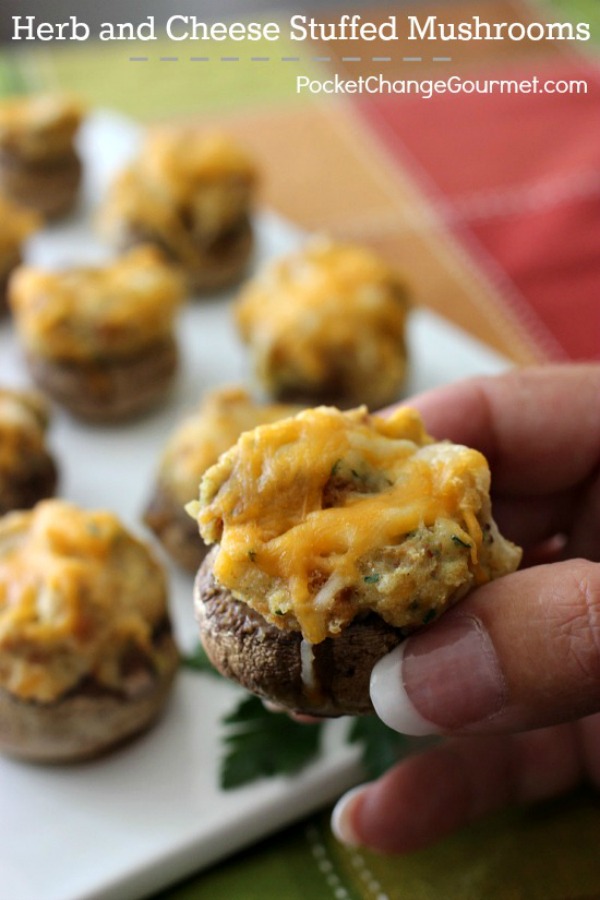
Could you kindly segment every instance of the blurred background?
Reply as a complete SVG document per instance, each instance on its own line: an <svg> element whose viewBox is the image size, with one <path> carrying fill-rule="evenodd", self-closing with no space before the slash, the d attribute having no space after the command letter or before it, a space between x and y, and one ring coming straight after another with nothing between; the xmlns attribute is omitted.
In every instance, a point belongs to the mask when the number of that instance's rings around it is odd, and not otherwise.
<svg viewBox="0 0 600 900"><path fill-rule="evenodd" d="M600 231L598 212L600 140L598 53L600 6L596 0L470 0L400 4L295 3L288 9L266 0L195 3L191 0L113 3L5 0L1 11L2 35L10 35L11 15L33 15L55 22L75 13L96 30L101 21L136 21L155 14L158 24L171 14L193 14L202 20L246 18L289 20L290 14L310 10L325 23L357 10L377 22L396 12L402 25L407 14L436 15L440 22L468 21L475 15L492 22L586 21L593 27L589 42L547 41L375 42L362 46L360 58L354 42L256 44L155 41L149 42L9 42L0 58L0 90L6 93L53 88L75 89L92 108L110 108L143 123L192 118L202 124L223 124L255 154L262 169L262 202L302 227L365 241L409 274L417 303L433 308L518 362L598 356L597 266ZM503 94L464 93L450 96L297 94L297 74L320 80L337 73L342 79L377 73L388 79L532 79L586 82L585 93ZM574 317L564 297L577 298L578 317ZM270 57L268 62L251 61L251 56Z"/></svg>
<svg viewBox="0 0 600 900"><path fill-rule="evenodd" d="M103 0L3 0L0 12L0 97L54 90L76 92L92 114L106 110L143 128L166 122L190 122L207 129L217 125L239 140L255 159L260 173L260 205L306 233L323 232L370 247L405 275L415 307L434 312L500 356L504 365L600 359L600 0L423 0L401 3L292 0L288 6L266 0ZM600 808L587 794L537 816L498 820L412 861L401 875L392 860L370 859L379 897L540 898L600 897L597 845ZM203 21L253 20L285 22L303 11L326 23L354 11L375 22L412 13L452 24L477 17L493 22L590 22L590 41L409 42L290 42L284 36L276 44L155 40L151 42L11 41L13 14L57 23L75 14L96 32L102 22L137 22L156 15L158 27L172 14L194 15ZM300 885L325 845L344 877L314 897L371 898L348 851L333 844L325 816L290 831L220 867L172 898L304 898ZM363 74L425 85L455 77L468 88L463 92L426 97L423 93L329 94L296 91L299 74L318 83L336 76L352 80ZM535 78L548 90L501 93L487 90L488 81L529 82ZM464 372L451 355L433 362L448 381ZM567 847L562 863L555 848ZM454 348L461 363L461 338ZM475 893L463 894L467 880Z"/></svg>

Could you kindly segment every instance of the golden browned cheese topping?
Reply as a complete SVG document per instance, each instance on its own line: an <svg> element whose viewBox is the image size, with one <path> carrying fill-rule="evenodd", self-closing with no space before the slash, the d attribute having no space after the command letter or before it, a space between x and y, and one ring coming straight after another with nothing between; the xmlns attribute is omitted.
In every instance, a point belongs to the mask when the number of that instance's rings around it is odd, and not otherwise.
<svg viewBox="0 0 600 900"><path fill-rule="evenodd" d="M201 132L194 128L171 129L153 131L149 136L140 160L142 172L148 179L164 186L172 195L180 200L185 200L190 192L194 194L198 190L210 184L237 181L246 184L252 184L256 177L255 166L245 152L228 136L220 132Z"/></svg>
<svg viewBox="0 0 600 900"><path fill-rule="evenodd" d="M13 202L0 194L0 277L19 260L22 243L41 226L42 221L37 214Z"/></svg>
<svg viewBox="0 0 600 900"><path fill-rule="evenodd" d="M436 443L427 434L416 411L401 407L389 419L369 415L364 407L343 414L335 408L320 407L246 433L202 478L199 503L192 506L205 542L220 544L213 571L217 581L275 625L299 630L311 644L337 635L352 618L373 611L395 627L415 627L437 614L471 584L480 583L519 564L520 552L499 535L489 515L490 474L485 458L475 450L446 442Z"/></svg>
<svg viewBox="0 0 600 900"><path fill-rule="evenodd" d="M42 455L45 451L45 434L48 422L47 408L42 398L34 392L22 391L0 388L0 477L20 469L28 459Z"/></svg>
<svg viewBox="0 0 600 900"><path fill-rule="evenodd" d="M0 686L21 699L52 703L89 678L103 688L121 690L124 678L123 665L134 652L154 663L153 632L163 624L167 611L164 573L144 545L131 536L112 513L100 511L89 513L59 500L43 501L33 511L7 514L0 522Z"/></svg>
<svg viewBox="0 0 600 900"><path fill-rule="evenodd" d="M364 374L365 370L379 373L379 377L396 387L402 382L406 366L404 336L408 309L407 290L400 278L385 264L369 251L357 246L338 243L322 238L313 240L305 248L270 265L241 292L236 311L237 324L243 339L253 347L259 376L269 389L288 372L308 384L319 385L330 377L333 354L340 360L353 360L349 365ZM368 393L369 383L363 389Z"/></svg>
<svg viewBox="0 0 600 900"><path fill-rule="evenodd" d="M240 434L261 424L271 422L294 414L299 411L298 407L281 404L258 404L243 388L227 387L214 390L206 394L196 412L186 417L172 435L165 448L160 465L159 480L182 506L197 497L200 479L205 471L217 461L218 457L236 442Z"/></svg>
<svg viewBox="0 0 600 900"><path fill-rule="evenodd" d="M112 187L101 217L101 223L106 231L118 237L120 231L148 233L159 239L185 264L194 265L199 245L208 244L225 231L236 226L249 213L256 182L256 169L249 157L229 138L218 132L207 134L188 128L166 130L150 133L135 165L123 172Z"/></svg>
<svg viewBox="0 0 600 900"><path fill-rule="evenodd" d="M83 111L80 103L73 97L56 94L41 94L24 97L13 98L0 102L0 148L32 161L50 160L71 151L75 135L82 121Z"/></svg>
<svg viewBox="0 0 600 900"><path fill-rule="evenodd" d="M144 350L171 335L175 316L183 300L184 292L180 277L155 248L138 247L104 267L75 268L63 271L51 271L23 265L12 275L9 286L9 299L20 335L27 349L36 355L64 361L85 361L100 358L119 359Z"/></svg>

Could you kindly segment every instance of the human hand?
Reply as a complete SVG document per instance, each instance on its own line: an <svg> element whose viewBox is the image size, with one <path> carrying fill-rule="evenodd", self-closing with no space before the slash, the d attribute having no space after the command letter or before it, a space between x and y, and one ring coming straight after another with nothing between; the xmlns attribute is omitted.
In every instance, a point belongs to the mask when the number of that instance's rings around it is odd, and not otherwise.
<svg viewBox="0 0 600 900"><path fill-rule="evenodd" d="M333 830L341 840L389 853L402 853L423 847L464 824L509 803L531 803L565 791L585 778L600 787L600 364L555 366L518 370L498 377L469 380L428 392L409 401L422 412L429 433L480 449L487 456L492 473L493 513L502 533L525 548L524 569L477 589L430 627L411 637L374 668L370 691L377 714L392 728L408 734L448 734L443 742L399 763L376 782L356 788L340 800L333 814Z"/></svg>

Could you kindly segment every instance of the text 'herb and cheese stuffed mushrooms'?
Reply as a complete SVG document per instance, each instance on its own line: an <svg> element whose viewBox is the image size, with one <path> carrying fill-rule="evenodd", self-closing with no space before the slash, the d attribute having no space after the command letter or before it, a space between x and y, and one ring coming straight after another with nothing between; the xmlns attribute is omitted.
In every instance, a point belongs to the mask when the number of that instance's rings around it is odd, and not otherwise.
<svg viewBox="0 0 600 900"><path fill-rule="evenodd" d="M220 131L205 133L193 128L172 127L150 132L134 165L121 173L111 187L100 217L100 227L114 244L123 249L141 242L157 245L175 265L180 266L192 291L208 291L225 287L241 278L250 258L253 245L252 213L257 177L255 166L244 150Z"/></svg>
<svg viewBox="0 0 600 900"><path fill-rule="evenodd" d="M374 254L359 246L339 243L323 238L315 238L299 251L267 265L241 292L235 311L240 334L249 347L257 380L268 395L283 400L313 405L323 403L346 407L365 404L374 410L398 399L406 377L407 361L405 330L408 308L408 290L402 278Z"/></svg>
<svg viewBox="0 0 600 900"><path fill-rule="evenodd" d="M75 139L83 118L83 108L75 98L60 94L36 94L29 96L11 98L0 102L0 188L11 199L49 218L54 218L65 214L71 210L76 200L81 182L82 166L75 144Z"/></svg>
<svg viewBox="0 0 600 900"><path fill-rule="evenodd" d="M146 728L163 709L178 665L178 654L171 634L164 572L143 544L130 535L113 514L101 511L88 512L58 500L43 501L33 511L11 513L0 520L0 750L34 761L59 762L91 757Z"/></svg>
<svg viewBox="0 0 600 900"><path fill-rule="evenodd" d="M16 270L9 282L9 299L18 333L37 386L77 416L90 420L107 421L123 419L144 411L162 399L170 387L177 368L177 348L174 333L175 318L184 297L181 279L158 251L150 247L139 247L105 266L72 268L57 272L24 265Z"/></svg>
<svg viewBox="0 0 600 900"><path fill-rule="evenodd" d="M517 568L522 552L500 535L490 513L490 471L484 457L473 449L429 438L416 411L403 407L388 418L370 416L364 407L345 413L324 406L246 433L203 477L199 502L191 506L204 540L218 545L204 563L197 580L196 606L203 643L217 668L255 692L292 709L321 715L358 714L373 711L367 689L373 664L412 630L432 621L473 587Z"/></svg>

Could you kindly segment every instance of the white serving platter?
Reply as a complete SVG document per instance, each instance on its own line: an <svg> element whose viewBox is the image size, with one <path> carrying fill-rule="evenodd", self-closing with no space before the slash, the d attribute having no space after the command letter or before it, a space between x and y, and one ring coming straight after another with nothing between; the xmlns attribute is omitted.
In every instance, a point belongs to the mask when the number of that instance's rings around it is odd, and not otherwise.
<svg viewBox="0 0 600 900"><path fill-rule="evenodd" d="M0 757L0 897L12 900L122 900L145 897L332 801L361 777L356 751L345 744L346 722L327 724L323 757L296 777L268 779L228 793L218 787L222 717L241 696L237 687L182 670L166 714L152 731L103 759L73 766L39 767ZM195 404L206 389L221 384L249 381L248 362L230 319L234 293L188 305L178 325L182 359L181 374L170 404L141 420L117 427L93 427L78 423L57 409L54 414L50 442L61 468L60 495L85 507L114 509L133 530L149 539L140 521L160 451L173 425ZM27 247L27 260L52 267L101 261L110 254L93 233L93 216L110 177L135 153L141 133L132 123L108 113L93 116L80 136L87 177L81 205L74 217L37 235ZM412 316L408 334L412 357L411 393L467 375L497 373L509 365L501 357L434 314L418 309ZM272 214L262 213L257 220L258 243L255 266L299 245L304 235ZM171 567L171 608L180 645L187 651L197 644L191 602L192 580ZM0 321L0 384L29 385L29 379L9 320Z"/></svg>

